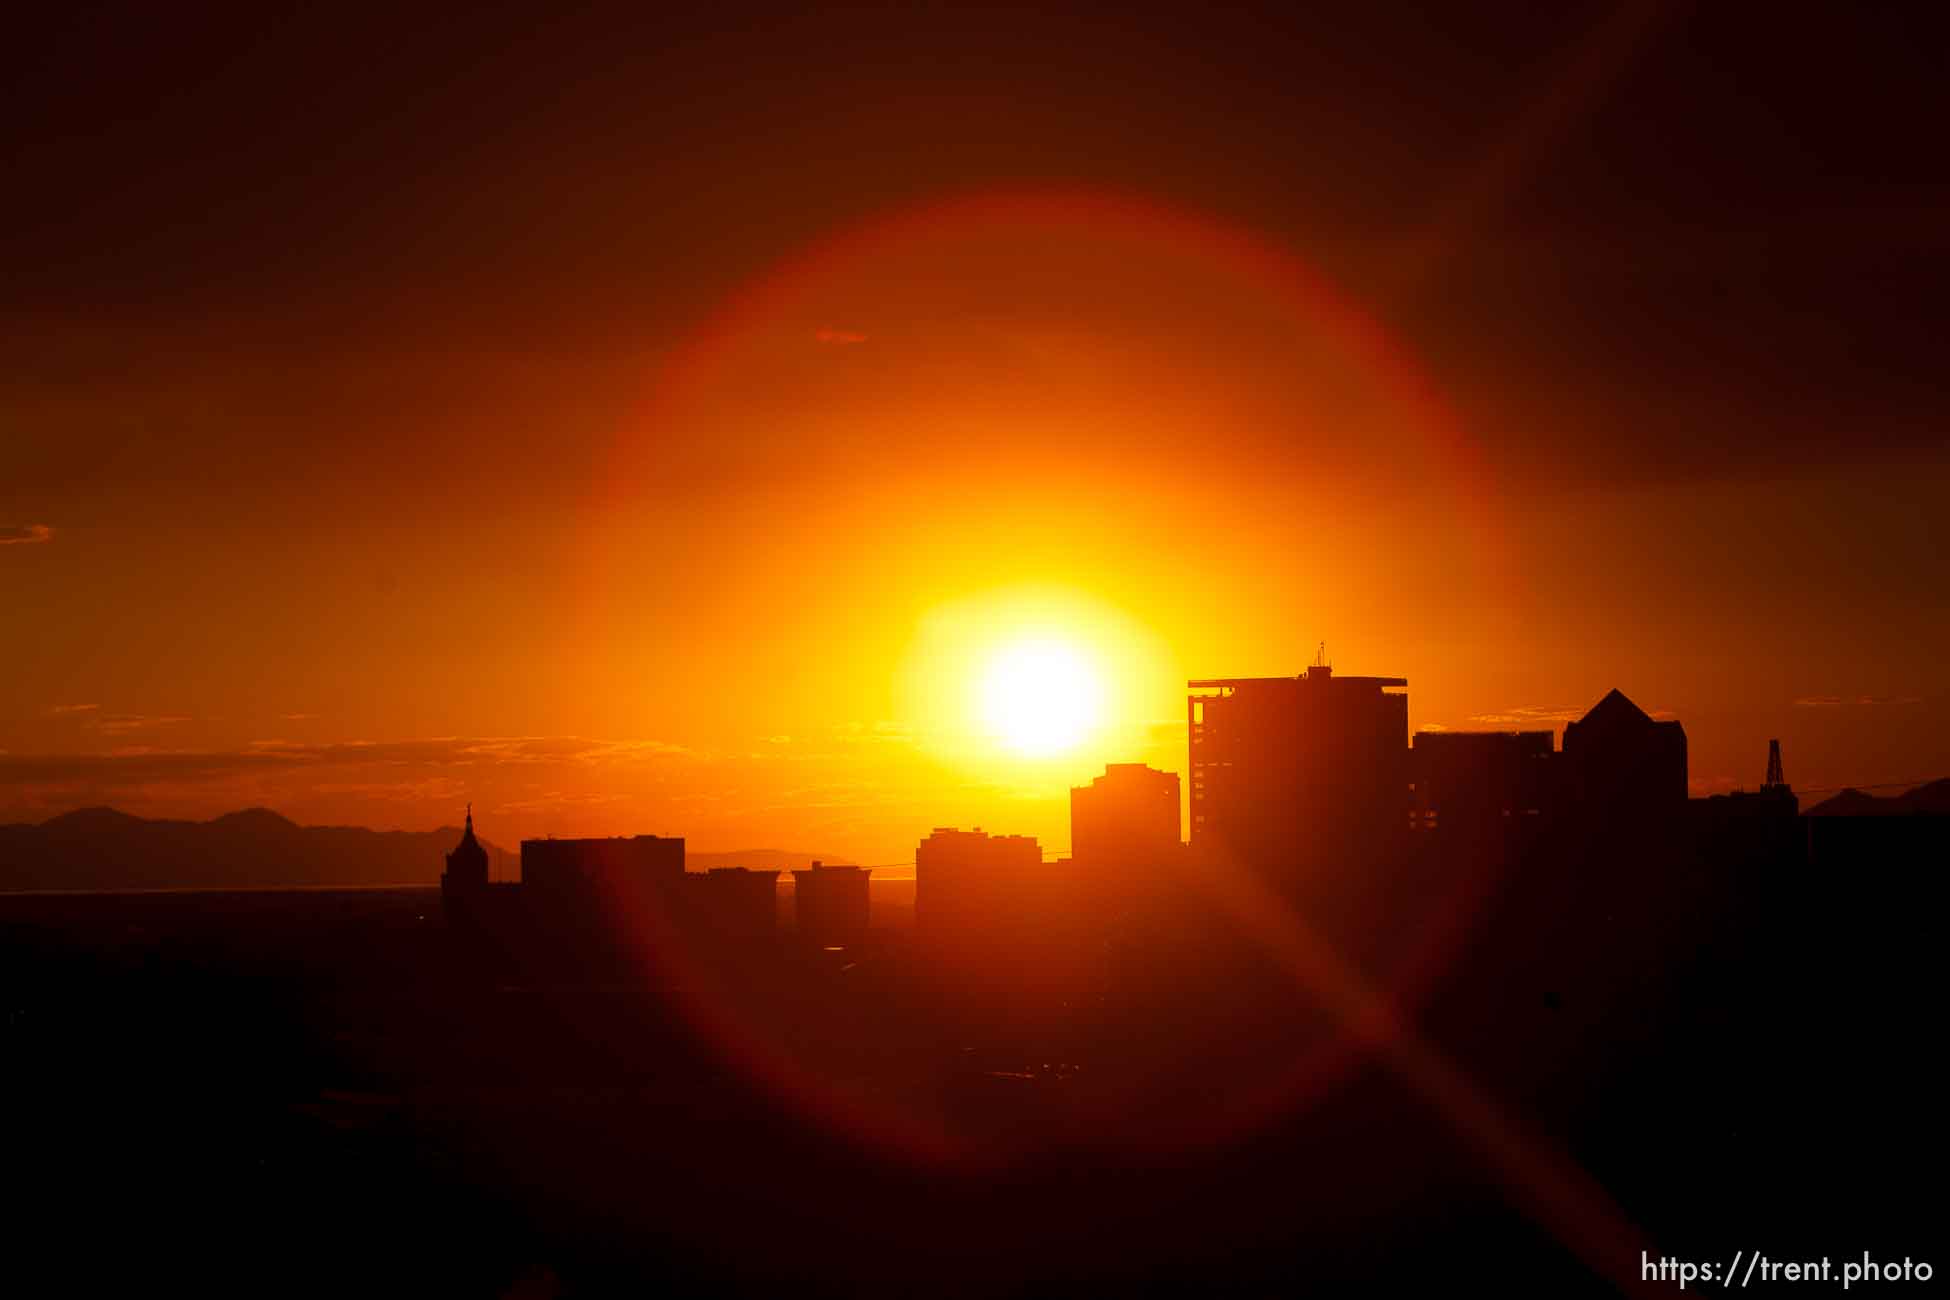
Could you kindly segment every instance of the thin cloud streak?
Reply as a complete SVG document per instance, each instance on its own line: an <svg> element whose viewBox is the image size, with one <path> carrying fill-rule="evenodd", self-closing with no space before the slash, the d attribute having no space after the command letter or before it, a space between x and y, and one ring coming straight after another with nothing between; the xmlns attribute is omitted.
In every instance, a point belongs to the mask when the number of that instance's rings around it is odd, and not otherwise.
<svg viewBox="0 0 1950 1300"><path fill-rule="evenodd" d="M121 735L155 728L179 725L193 720L189 715L157 715L115 714L91 720L87 725L92 729L108 735Z"/></svg>
<svg viewBox="0 0 1950 1300"><path fill-rule="evenodd" d="M358 765L457 767L547 763L589 765L697 757L685 747L655 740L597 741L576 737L452 738L381 742L370 741L306 744L277 739L253 741L247 749L224 751L157 750L141 747L109 753L0 755L0 787L72 782L136 784L160 780L214 780L233 775ZM186 721L177 717L128 719L122 730ZM104 724L102 731L118 730Z"/></svg>
<svg viewBox="0 0 1950 1300"><path fill-rule="evenodd" d="M1540 724L1566 723L1579 720L1587 710L1578 708L1525 706L1503 712L1471 715L1468 720L1472 722L1495 726L1525 727Z"/></svg>

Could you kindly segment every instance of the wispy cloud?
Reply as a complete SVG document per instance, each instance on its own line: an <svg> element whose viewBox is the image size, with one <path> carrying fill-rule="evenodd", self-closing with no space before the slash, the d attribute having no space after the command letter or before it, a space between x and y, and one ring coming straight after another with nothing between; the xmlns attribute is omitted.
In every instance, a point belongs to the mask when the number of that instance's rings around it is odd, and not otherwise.
<svg viewBox="0 0 1950 1300"><path fill-rule="evenodd" d="M1524 706L1502 712L1471 715L1469 721L1493 726L1522 727L1575 721L1583 717L1586 710L1572 707L1552 707Z"/></svg>
<svg viewBox="0 0 1950 1300"><path fill-rule="evenodd" d="M870 724L855 721L835 730L835 738L843 743L903 743L912 739L910 731L901 725L888 721L878 721Z"/></svg>
<svg viewBox="0 0 1950 1300"><path fill-rule="evenodd" d="M533 797L496 804L492 811L499 814L542 813L571 809L597 807L627 801L627 796L616 794L589 793L585 794L551 791Z"/></svg>
<svg viewBox="0 0 1950 1300"><path fill-rule="evenodd" d="M453 778L430 777L420 780L406 781L324 782L312 784L309 788L314 793L326 795L356 795L388 802L412 803L430 801L458 802L469 792L466 783Z"/></svg>
<svg viewBox="0 0 1950 1300"><path fill-rule="evenodd" d="M107 735L121 735L153 728L178 725L193 720L188 715L153 715L115 714L92 720L87 725Z"/></svg>
<svg viewBox="0 0 1950 1300"><path fill-rule="evenodd" d="M76 703L74 704L57 704L50 707L47 711L50 715L64 715L98 710L101 705L94 703Z"/></svg>
<svg viewBox="0 0 1950 1300"><path fill-rule="evenodd" d="M71 782L137 784L152 781L203 781L259 773L348 767L441 768L514 764L591 766L695 757L686 747L653 740L599 741L572 737L487 738L442 738L398 741L352 741L316 745L280 739L253 740L244 750L220 751L161 750L148 747L125 747L113 753L36 755L8 755L0 759L0 786ZM190 720L174 716L154 718L117 715L102 719L101 731L115 734Z"/></svg>
<svg viewBox="0 0 1950 1300"><path fill-rule="evenodd" d="M36 544L50 542L53 536L53 528L44 524L30 524L26 525L0 525L0 545Z"/></svg>
<svg viewBox="0 0 1950 1300"><path fill-rule="evenodd" d="M897 801L894 795L876 782L861 780L815 783L762 797L759 801L739 808L733 815L737 817L753 817L785 811L852 809L893 806Z"/></svg>
<svg viewBox="0 0 1950 1300"><path fill-rule="evenodd" d="M1437 733L1446 732L1448 728L1440 724L1434 724L1432 723L1423 725L1417 729L1420 732L1426 732Z"/></svg>
<svg viewBox="0 0 1950 1300"><path fill-rule="evenodd" d="M867 341L867 335L859 332L827 326L823 326L814 331L813 338L818 344L842 346L861 344Z"/></svg>
<svg viewBox="0 0 1950 1300"><path fill-rule="evenodd" d="M1828 696L1804 696L1793 701L1793 706L1799 708L1828 708L1839 707L1844 701L1838 696L1826 695Z"/></svg>
<svg viewBox="0 0 1950 1300"><path fill-rule="evenodd" d="M155 781L199 781L216 779L291 766L291 760L277 752L199 752L131 746L110 753L46 755L10 754L0 758L0 788L49 784L78 784L94 787L113 787L144 784Z"/></svg>
<svg viewBox="0 0 1950 1300"><path fill-rule="evenodd" d="M1847 706L1870 707L1890 705L1911 705L1923 702L1923 697L1917 695L1883 696L1860 695L1853 697L1845 697L1837 695L1802 696L1793 701L1794 708L1839 708Z"/></svg>
<svg viewBox="0 0 1950 1300"><path fill-rule="evenodd" d="M499 763L536 763L569 762L592 764L673 756L688 756L693 752L687 747L657 740L594 740L578 737L522 737L452 741L461 760L476 759Z"/></svg>
<svg viewBox="0 0 1950 1300"><path fill-rule="evenodd" d="M280 720L287 721L313 720L321 716L315 713L297 712L280 714Z"/></svg>

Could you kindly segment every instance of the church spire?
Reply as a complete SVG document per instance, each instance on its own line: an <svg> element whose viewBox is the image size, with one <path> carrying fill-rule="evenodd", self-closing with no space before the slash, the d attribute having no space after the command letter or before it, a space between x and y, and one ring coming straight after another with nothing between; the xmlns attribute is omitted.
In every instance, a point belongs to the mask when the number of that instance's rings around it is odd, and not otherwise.
<svg viewBox="0 0 1950 1300"><path fill-rule="evenodd" d="M487 852L477 839L472 822L471 802L467 805L465 826L460 843L447 855L448 875L458 884L485 884L488 878L489 865Z"/></svg>

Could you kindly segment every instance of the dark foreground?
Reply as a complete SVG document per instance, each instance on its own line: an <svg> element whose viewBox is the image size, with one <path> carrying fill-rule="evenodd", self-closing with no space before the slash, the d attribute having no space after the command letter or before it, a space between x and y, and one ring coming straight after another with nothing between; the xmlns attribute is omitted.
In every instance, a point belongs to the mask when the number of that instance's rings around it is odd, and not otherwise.
<svg viewBox="0 0 1950 1300"><path fill-rule="evenodd" d="M1413 1011L1413 1033L1470 1085L1463 1107L1388 1054L1335 1058L1333 1017L1253 964L1202 964L1188 941L1171 950L1168 977L1093 973L1045 1009L958 996L902 935L855 953L747 954L707 972L647 967L635 978L542 980L484 971L444 926L433 891L0 898L12 1276L80 1295L123 1286L219 1292L546 1294L783 1289L814 1293L1469 1288L1599 1294L1640 1280L1621 1243L1722 1264L1742 1250L1780 1259L1944 1259L1940 1190L1944 1155L1939 872L1910 862L1883 872L1594 897L1494 890ZM1509 1121L1517 1150L1457 1123L1474 1099ZM1590 1204L1552 1210L1558 1165L1589 1174Z"/></svg>

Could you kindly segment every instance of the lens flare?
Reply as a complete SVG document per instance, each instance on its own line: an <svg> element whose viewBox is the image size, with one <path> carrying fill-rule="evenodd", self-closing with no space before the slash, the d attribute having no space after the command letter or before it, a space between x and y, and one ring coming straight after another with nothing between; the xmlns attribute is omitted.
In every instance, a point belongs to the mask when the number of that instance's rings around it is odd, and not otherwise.
<svg viewBox="0 0 1950 1300"><path fill-rule="evenodd" d="M989 662L982 684L982 713L992 736L1017 754L1040 757L1070 751L1093 733L1102 716L1103 692L1101 678L1074 647L1054 640L1022 641L1004 648Z"/></svg>
<svg viewBox="0 0 1950 1300"><path fill-rule="evenodd" d="M1498 497L1474 442L1400 337L1329 282L1300 251L1209 215L1137 195L1087 191L995 191L936 197L832 233L744 283L648 366L639 418L620 420L607 478L619 493L682 473L699 486L735 480L717 449L744 447L742 430L802 425L813 432L777 442L782 466L814 485L791 502L830 496L841 533L860 517L921 519L912 534L861 534L860 567L905 568L902 599L846 610L846 620L818 634L837 640L865 626L912 629L884 688L854 692L851 737L899 737L903 763L886 769L927 780L949 823L1010 800L1009 831L1042 830L1045 847L1065 843L1068 823L1029 824L1112 762L1142 761L1170 771L1184 766L1185 680L1229 658L1230 641L1169 645L1158 630L1226 607L1234 587L1250 602L1250 586L1198 546L1156 557L1142 541L1153 517L1200 521L1211 497L1235 514L1243 483L1307 481L1316 446L1330 454L1371 434L1441 483L1479 590L1498 594L1514 583ZM941 332L941 320L981 321L967 271L942 280L927 271L975 255L1006 286L1103 275L1107 244L1163 265L1156 285L1199 289L1247 324L1259 318L1323 390L1277 388L1278 417L1265 427L1240 416L1230 370L1162 366L1151 383L1138 368L1180 349L1177 329L1094 331L1002 311L993 330ZM1467 879L1418 902L1412 955L1375 977L1374 1005L1341 1005L1352 1020L1285 1064L1236 1083L1237 1103L1133 1112L1086 1109L1098 1138L1123 1150L1191 1151L1240 1142L1347 1085L1373 1056L1400 1052L1390 1007L1412 1012L1439 980L1496 881ZM741 1071L830 1128L901 1159L965 1169L1003 1168L1019 1154L1011 1145L965 1129L953 1104L928 1096L862 1099L853 1089L812 1073L732 998L693 975L683 952L645 931L645 962L663 967L683 1015ZM858 465L889 453L895 431L925 427L953 447L990 448L996 427L1037 431L1009 442L1014 477L986 478L981 457L908 456L883 490L857 490ZM591 535L599 549L585 590L597 616L636 591L644 554L637 534ZM1141 525L1102 527L1080 504L1107 473L1140 508ZM1322 974L1242 895L1246 934L1305 976ZM778 494L724 492L710 504L768 519ZM757 526L731 535L753 539L752 569L774 575L776 543ZM1312 424L1355 431L1301 446L1283 431ZM883 665L863 649L847 680L876 681ZM881 343L897 336L907 349L893 360ZM1038 390L1041 373L1078 377ZM1410 1058L1438 1093L1449 1086ZM870 363L891 377L869 385Z"/></svg>

